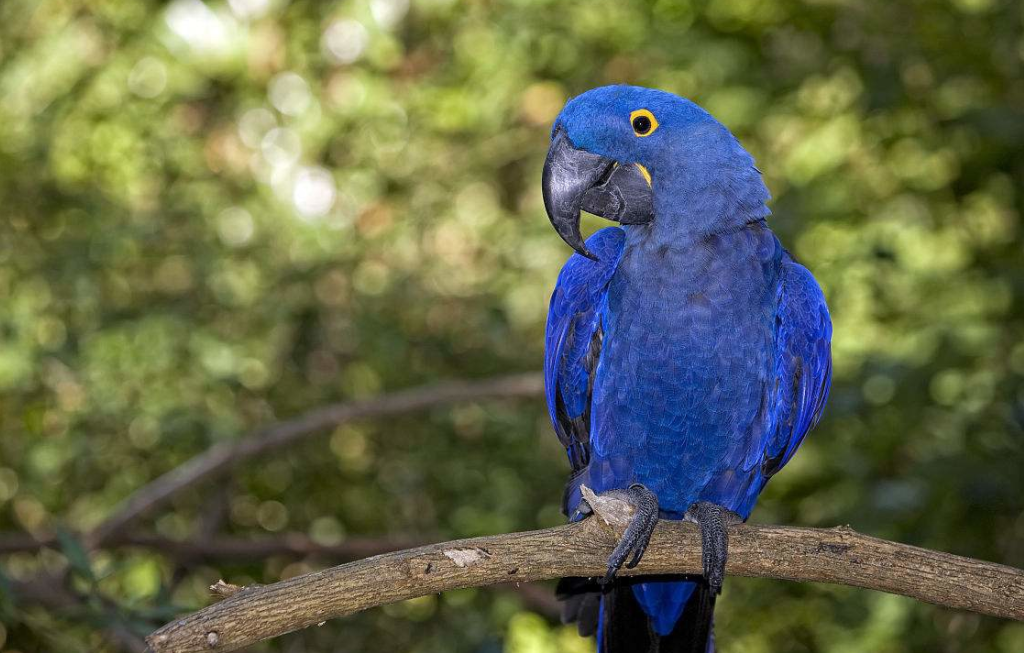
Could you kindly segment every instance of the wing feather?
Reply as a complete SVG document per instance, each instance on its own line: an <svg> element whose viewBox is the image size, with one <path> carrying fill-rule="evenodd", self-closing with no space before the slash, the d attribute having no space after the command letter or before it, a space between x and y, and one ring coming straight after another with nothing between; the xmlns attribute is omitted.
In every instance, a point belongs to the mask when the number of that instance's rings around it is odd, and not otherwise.
<svg viewBox="0 0 1024 653"><path fill-rule="evenodd" d="M791 458L806 435L819 421L830 390L832 374L831 345L832 324L822 291L810 272L787 254L783 261L777 301L774 369L775 381L773 385L765 440L761 455L761 472L765 481L780 470Z"/></svg>
<svg viewBox="0 0 1024 653"><path fill-rule="evenodd" d="M615 226L596 232L587 242L587 248L599 258L596 262L575 253L563 267L551 299L546 330L545 365L545 385L547 402L552 423L560 441L566 448L574 476L585 468L590 459L589 436L591 400L594 374L600 356L603 334L601 327L601 311L608 285L620 257L624 239L624 232Z"/></svg>

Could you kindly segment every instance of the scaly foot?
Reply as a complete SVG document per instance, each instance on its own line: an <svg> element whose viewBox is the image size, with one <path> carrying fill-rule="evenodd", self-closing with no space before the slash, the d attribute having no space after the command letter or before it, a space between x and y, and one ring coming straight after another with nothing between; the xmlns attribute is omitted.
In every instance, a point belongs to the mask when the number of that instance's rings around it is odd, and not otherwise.
<svg viewBox="0 0 1024 653"><path fill-rule="evenodd" d="M633 568L638 565L646 549L658 519L659 508L656 495L642 484L634 484L623 490L611 490L599 496L618 499L632 506L634 512L623 534L608 560L608 570L601 583L606 584L613 580L618 570L625 564L626 568ZM594 511L584 498L580 503L573 518L590 515ZM632 558L626 562L632 552Z"/></svg>
<svg viewBox="0 0 1024 653"><path fill-rule="evenodd" d="M725 567L728 555L728 538L727 527L731 524L739 523L743 520L737 513L710 502L703 501L693 504L683 518L697 524L700 528L702 543L702 560L705 578L708 583L713 595L720 595L725 573Z"/></svg>

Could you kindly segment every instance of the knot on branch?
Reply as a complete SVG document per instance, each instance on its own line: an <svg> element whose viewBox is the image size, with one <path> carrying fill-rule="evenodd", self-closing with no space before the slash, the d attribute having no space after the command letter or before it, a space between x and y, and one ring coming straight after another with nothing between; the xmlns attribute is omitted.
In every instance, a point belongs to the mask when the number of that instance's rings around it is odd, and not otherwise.
<svg viewBox="0 0 1024 653"><path fill-rule="evenodd" d="M580 487L582 496L602 522L616 531L623 531L628 527L636 511L635 507L628 502L610 495L598 495L583 483Z"/></svg>

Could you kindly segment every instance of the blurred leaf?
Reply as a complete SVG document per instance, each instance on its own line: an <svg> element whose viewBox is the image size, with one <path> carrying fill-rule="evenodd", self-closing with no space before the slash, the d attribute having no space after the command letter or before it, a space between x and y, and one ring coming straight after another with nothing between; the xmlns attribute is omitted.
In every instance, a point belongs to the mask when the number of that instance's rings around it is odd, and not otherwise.
<svg viewBox="0 0 1024 653"><path fill-rule="evenodd" d="M57 527L55 532L60 548L72 570L85 579L95 583L96 579L88 553L82 544L79 538L64 527Z"/></svg>

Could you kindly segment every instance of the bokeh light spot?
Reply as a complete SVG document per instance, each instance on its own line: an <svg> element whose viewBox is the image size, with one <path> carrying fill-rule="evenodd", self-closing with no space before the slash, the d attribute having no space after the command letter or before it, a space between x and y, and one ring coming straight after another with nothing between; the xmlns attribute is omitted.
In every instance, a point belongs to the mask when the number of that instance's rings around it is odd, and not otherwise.
<svg viewBox="0 0 1024 653"><path fill-rule="evenodd" d="M357 60L363 53L369 43L369 36L366 29L360 22L349 19L332 22L325 31L322 40L324 51L335 64L350 64Z"/></svg>

